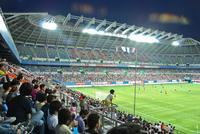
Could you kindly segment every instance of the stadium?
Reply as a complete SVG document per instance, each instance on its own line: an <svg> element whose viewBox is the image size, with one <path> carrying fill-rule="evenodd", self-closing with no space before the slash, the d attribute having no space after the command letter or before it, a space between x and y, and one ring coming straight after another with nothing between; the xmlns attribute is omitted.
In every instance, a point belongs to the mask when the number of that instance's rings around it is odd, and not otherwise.
<svg viewBox="0 0 200 134"><path fill-rule="evenodd" d="M1 31L0 49L1 67L3 66L7 69L1 69L1 79L4 82L7 76L12 80L18 78L19 74L23 75L25 81L31 82L34 78L41 83L45 83L46 89L53 90L58 95L60 100L69 108L73 105L73 101L80 102L79 98L83 95L87 98L87 106L89 110L97 112L101 117L102 129L105 133L112 128L128 122L133 122L140 126L142 130L149 134L158 133L172 133L189 134L198 133L200 116L199 112L200 108L199 104L200 98L199 86L200 78L200 42L192 38L173 33L150 28L127 24L127 22L121 23L104 19L91 18L69 14L65 16L59 15L52 15L46 12L32 12L18 13L6 12L0 11L0 33ZM116 91L111 106L106 106L102 103L109 93L112 88ZM37 133L36 129L37 125L32 126L29 124L32 128L30 133ZM18 126L21 131L30 131L21 128L20 124ZM8 102L8 114L10 104ZM48 134L53 132L48 130ZM2 73L6 70L7 73Z"/></svg>

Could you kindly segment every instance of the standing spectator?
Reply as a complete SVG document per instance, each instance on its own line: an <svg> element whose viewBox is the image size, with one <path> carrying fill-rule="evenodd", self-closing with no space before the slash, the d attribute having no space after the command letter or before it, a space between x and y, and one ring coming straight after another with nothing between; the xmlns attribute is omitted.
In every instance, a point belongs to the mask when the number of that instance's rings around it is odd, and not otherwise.
<svg viewBox="0 0 200 134"><path fill-rule="evenodd" d="M86 98L82 93L81 96L79 98L80 102L80 106L81 110L86 110L87 108Z"/></svg>
<svg viewBox="0 0 200 134"><path fill-rule="evenodd" d="M73 118L71 112L67 109L61 109L58 114L58 125L56 127L56 134L72 134L72 132L70 128L71 124L73 120Z"/></svg>
<svg viewBox="0 0 200 134"><path fill-rule="evenodd" d="M105 101L105 105L108 106L110 106L112 103L112 101L114 97L115 90L111 89L110 92L110 94L106 97Z"/></svg>

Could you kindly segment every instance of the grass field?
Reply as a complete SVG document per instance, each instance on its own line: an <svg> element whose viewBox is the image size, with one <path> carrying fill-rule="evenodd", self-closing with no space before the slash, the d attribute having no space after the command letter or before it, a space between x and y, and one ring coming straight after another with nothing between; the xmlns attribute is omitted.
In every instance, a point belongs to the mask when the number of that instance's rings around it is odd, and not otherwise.
<svg viewBox="0 0 200 134"><path fill-rule="evenodd" d="M176 128L188 134L193 134L197 132L197 128L200 128L200 85L196 84L172 84L168 85L167 84L163 85L145 85L145 89L143 86L138 86L136 92L137 90L136 99L136 114L141 116L145 119L151 121L161 121L175 125ZM111 88L115 89L116 97L113 101L118 105L120 110L128 112L133 114L133 96L134 86L117 86L113 87L96 87L78 88L74 88L74 90L77 90L85 94L96 98L105 99L109 92ZM162 89L162 94L161 92Z"/></svg>

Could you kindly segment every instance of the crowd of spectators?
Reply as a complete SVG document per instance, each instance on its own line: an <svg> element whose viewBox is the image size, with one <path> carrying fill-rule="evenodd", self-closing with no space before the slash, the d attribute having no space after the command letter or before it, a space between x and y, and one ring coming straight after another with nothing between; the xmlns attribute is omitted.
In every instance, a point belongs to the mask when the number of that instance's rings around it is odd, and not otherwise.
<svg viewBox="0 0 200 134"><path fill-rule="evenodd" d="M124 68L113 68L93 67L85 67L84 69L81 67L66 67L60 68L61 72L57 71L56 67L49 67L37 66L29 67L31 66L26 66L27 69L36 74L42 74L48 77L56 78L65 82L102 82L123 81L135 81L135 80L139 81L152 80L150 81L157 80L184 80L184 78L189 77L194 79L198 79L200 78L200 74L199 70L195 69L191 70L187 69L144 69Z"/></svg>
<svg viewBox="0 0 200 134"><path fill-rule="evenodd" d="M47 84L48 80L46 77L40 77L28 74L25 72L21 73L17 68L12 65L8 63L0 63L0 71L1 75L0 80L3 89L2 98L2 102L0 110L0 134L13 134L27 132L42 134L46 133L51 134L70 134L74 133L93 134L101 134L106 133L103 128L101 124L101 114L104 114L116 120L122 121L123 125L113 128L107 132L109 134L115 134L118 129L124 134L128 134L133 132L138 133L147 133L151 134L156 133L160 134L165 133L173 133L174 127L169 124L165 124L161 122L157 123L151 123L145 120L140 117L125 113L118 110L113 105L112 110L105 107L103 103L99 100L96 100L73 90L64 88L57 84L53 84L50 86ZM71 97L70 103L66 103L66 100L61 98L60 92L64 92L66 95ZM125 131L129 129L131 131ZM10 71L12 68L12 73ZM126 130L122 129L126 128Z"/></svg>

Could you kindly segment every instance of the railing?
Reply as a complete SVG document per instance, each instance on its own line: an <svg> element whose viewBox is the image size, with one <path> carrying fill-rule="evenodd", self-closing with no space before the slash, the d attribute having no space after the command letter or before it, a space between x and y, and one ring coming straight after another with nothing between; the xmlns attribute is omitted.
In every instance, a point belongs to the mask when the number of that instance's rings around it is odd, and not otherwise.
<svg viewBox="0 0 200 134"><path fill-rule="evenodd" d="M91 107L90 111L96 112L101 116L101 120L102 126L104 130L108 130L112 128L113 127L119 126L120 125L124 123L125 122L123 122L119 120L115 119L113 113L114 115L114 110L116 107L117 106L112 106L110 107L92 108ZM110 116L103 113L102 111L107 110L107 109L111 109Z"/></svg>
<svg viewBox="0 0 200 134"><path fill-rule="evenodd" d="M117 106L115 105L113 105L109 107L95 107L91 105L88 105L88 110L90 111L97 112L101 117L102 128L105 130L108 130L113 127L123 124L124 122L118 120L114 118L114 110L115 110ZM69 106L72 101L74 101L79 102L78 97L79 96L72 97L66 93L64 92L60 92L60 97L61 101L63 101L65 105L65 106ZM106 115L106 114L102 112L105 111L109 111L110 115Z"/></svg>

